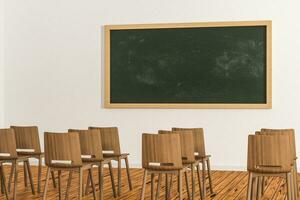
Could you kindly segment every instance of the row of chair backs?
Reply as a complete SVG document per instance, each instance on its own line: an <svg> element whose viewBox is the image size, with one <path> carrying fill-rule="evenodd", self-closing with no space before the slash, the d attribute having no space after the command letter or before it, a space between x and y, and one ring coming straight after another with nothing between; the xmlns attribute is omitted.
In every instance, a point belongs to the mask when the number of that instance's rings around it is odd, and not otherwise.
<svg viewBox="0 0 300 200"><path fill-rule="evenodd" d="M193 137L195 142L194 143L194 148L195 154L199 157L204 157L206 156L205 147L204 132L203 128L172 128L172 131L192 131L193 133Z"/></svg>
<svg viewBox="0 0 300 200"><path fill-rule="evenodd" d="M275 173L283 172L287 172L291 170L291 166L294 160L293 149L291 134L284 132L284 131L279 134L270 133L264 130L260 132L256 132L256 135L248 135L248 171L258 172Z"/></svg>
<svg viewBox="0 0 300 200"><path fill-rule="evenodd" d="M11 129L13 129L15 134L16 143L17 149L25 149L23 150L29 149L34 151L29 153L31 154L34 153L39 154L41 153L41 149L40 144L38 127L36 126L11 126ZM25 153L26 153L26 151L22 152Z"/></svg>
<svg viewBox="0 0 300 200"><path fill-rule="evenodd" d="M186 164L195 162L194 147L194 143L193 132L189 130L187 131L173 131L159 130L158 133L161 134L179 134L180 138L181 148L181 156L184 164L185 162Z"/></svg>
<svg viewBox="0 0 300 200"><path fill-rule="evenodd" d="M103 151L107 151L110 153L104 153L106 154L110 154L117 155L117 156L121 155L120 143L118 129L117 127L89 127L89 130L100 130L102 141L102 147Z"/></svg>
<svg viewBox="0 0 300 200"><path fill-rule="evenodd" d="M180 138L179 134L150 134L144 133L142 136L142 166L146 169L150 169L171 170L182 169L181 146Z"/></svg>
<svg viewBox="0 0 300 200"><path fill-rule="evenodd" d="M0 129L0 138L1 136L0 145L0 160L16 159L17 157L16 145L15 134L13 129Z"/></svg>

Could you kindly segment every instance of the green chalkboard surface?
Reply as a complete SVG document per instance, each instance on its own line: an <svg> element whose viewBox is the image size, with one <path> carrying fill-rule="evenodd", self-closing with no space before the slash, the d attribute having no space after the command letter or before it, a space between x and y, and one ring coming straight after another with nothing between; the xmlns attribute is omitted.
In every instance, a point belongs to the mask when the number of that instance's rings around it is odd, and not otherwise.
<svg viewBox="0 0 300 200"><path fill-rule="evenodd" d="M225 104L268 105L268 94L267 39L268 25L243 25L227 26L189 27L179 28L175 27L157 28L119 28L109 30L109 67L105 69L109 71L109 100L108 104L140 105L153 105L208 104Z"/></svg>

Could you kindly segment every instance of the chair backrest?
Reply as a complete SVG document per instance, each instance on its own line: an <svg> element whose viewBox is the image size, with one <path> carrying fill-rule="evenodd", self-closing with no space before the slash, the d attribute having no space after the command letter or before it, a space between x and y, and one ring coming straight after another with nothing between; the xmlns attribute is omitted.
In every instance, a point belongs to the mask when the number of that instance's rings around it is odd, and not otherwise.
<svg viewBox="0 0 300 200"><path fill-rule="evenodd" d="M17 149L21 149L25 152L32 153L29 151L25 151L28 150L33 150L32 154L33 153L41 153L41 152L38 127L36 126L11 126L12 129L14 129L16 141Z"/></svg>
<svg viewBox="0 0 300 200"><path fill-rule="evenodd" d="M89 130L95 130L93 129L100 130L103 153L104 154L121 155L120 143L119 138L118 128L116 127L89 127Z"/></svg>
<svg viewBox="0 0 300 200"><path fill-rule="evenodd" d="M174 128L176 127L172 128L172 131L191 131L193 132L194 144L194 149L196 156L203 157L205 157L206 156L205 147L204 133L204 129L202 128Z"/></svg>
<svg viewBox="0 0 300 200"><path fill-rule="evenodd" d="M195 162L194 147L193 131L173 131L159 130L158 133L161 134L179 134L180 138L181 147L181 151L182 159L184 163L191 163Z"/></svg>
<svg viewBox="0 0 300 200"><path fill-rule="evenodd" d="M144 133L142 136L142 164L143 168L147 169L164 170L173 170L182 169L182 164L181 147L180 138L179 134L150 134Z"/></svg>
<svg viewBox="0 0 300 200"><path fill-rule="evenodd" d="M64 133L57 133L45 132L44 138L45 150L45 161L47 166L56 167L78 167L82 166L81 152L78 132Z"/></svg>
<svg viewBox="0 0 300 200"><path fill-rule="evenodd" d="M92 130L83 130L73 129L69 129L68 132L77 132L79 133L80 145L82 157L83 160L88 160L99 161L103 159L102 148L100 131L96 129Z"/></svg>
<svg viewBox="0 0 300 200"><path fill-rule="evenodd" d="M14 131L13 129L0 129L0 160L5 160L16 159L17 157L16 147L16 143Z"/></svg>
<svg viewBox="0 0 300 200"><path fill-rule="evenodd" d="M289 137L286 135L272 135L274 136L266 135L248 135L248 158L247 167L249 171L260 172L270 173L274 173L289 172L291 169L291 165L293 161L293 157L290 153L291 149L289 142Z"/></svg>
<svg viewBox="0 0 300 200"><path fill-rule="evenodd" d="M296 150L296 145L295 134L295 130L293 129L272 129L262 128L260 132L260 134L267 135L279 134L280 135L288 135L290 139L291 150L292 156L293 154L294 159L297 159Z"/></svg>

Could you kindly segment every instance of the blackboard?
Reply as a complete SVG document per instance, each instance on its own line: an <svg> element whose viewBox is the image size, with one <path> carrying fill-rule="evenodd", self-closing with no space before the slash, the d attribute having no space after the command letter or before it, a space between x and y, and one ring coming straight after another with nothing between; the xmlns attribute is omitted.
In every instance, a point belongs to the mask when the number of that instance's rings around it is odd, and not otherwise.
<svg viewBox="0 0 300 200"><path fill-rule="evenodd" d="M259 22L239 22L172 24L148 25L124 25L106 26L106 102L104 106L126 108L134 107L171 108L271 108L270 68L271 34L270 28L271 22L267 21Z"/></svg>

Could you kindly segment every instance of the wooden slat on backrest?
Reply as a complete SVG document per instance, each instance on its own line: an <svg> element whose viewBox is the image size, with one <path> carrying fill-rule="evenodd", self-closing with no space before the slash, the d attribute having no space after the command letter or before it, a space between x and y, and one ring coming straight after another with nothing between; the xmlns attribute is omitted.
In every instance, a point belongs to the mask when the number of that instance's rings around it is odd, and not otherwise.
<svg viewBox="0 0 300 200"><path fill-rule="evenodd" d="M36 126L29 126L25 127L19 126L11 126L12 129L14 129L16 140L17 149L34 149L34 153L41 153L41 152L38 127Z"/></svg>
<svg viewBox="0 0 300 200"><path fill-rule="evenodd" d="M16 143L14 131L13 129L0 129L0 160L11 159L16 159L17 157L16 147Z"/></svg>
<svg viewBox="0 0 300 200"><path fill-rule="evenodd" d="M100 130L101 135L102 147L103 151L113 151L113 153L108 153L111 154L116 155L120 155L121 153L119 137L118 128L116 127L89 127L90 131L91 130L97 129L95 130Z"/></svg>
<svg viewBox="0 0 300 200"><path fill-rule="evenodd" d="M101 139L100 130L95 129L93 130L83 130L73 129L69 129L69 132L78 132L79 134L80 141L81 153L83 155L90 155L92 156L92 160L97 161L99 161L103 159L102 148Z"/></svg>
<svg viewBox="0 0 300 200"><path fill-rule="evenodd" d="M173 131L159 130L158 133L161 134L178 134L180 135L181 151L183 161L188 163L192 163L195 161L194 150L194 144L193 133L191 130L185 131L179 130L181 131Z"/></svg>
<svg viewBox="0 0 300 200"><path fill-rule="evenodd" d="M290 139L291 150L294 158L295 160L297 157L296 152L296 148L295 133L294 129L272 129L262 128L260 132L261 134L266 135L278 134L283 135L288 135Z"/></svg>
<svg viewBox="0 0 300 200"><path fill-rule="evenodd" d="M182 167L182 162L181 149L180 138L179 134L148 134L144 133L142 136L142 164L143 168L148 169L172 170L181 169Z"/></svg>
<svg viewBox="0 0 300 200"><path fill-rule="evenodd" d="M291 149L289 142L289 136L285 135L272 135L274 136L266 135L248 135L248 161L247 165L249 171L270 172L278 173L279 172L286 172L291 170L291 165L293 161L292 155L290 153Z"/></svg>
<svg viewBox="0 0 300 200"><path fill-rule="evenodd" d="M204 132L203 128L174 128L176 127L172 128L172 131L193 131L194 145L194 150L196 154L198 154L197 156L201 157L205 157L206 156L205 147Z"/></svg>
<svg viewBox="0 0 300 200"><path fill-rule="evenodd" d="M77 167L82 166L81 153L79 138L79 136L78 132L66 133L57 133L45 132L44 138L45 150L45 158L46 164L47 166L60 167ZM54 163L51 161L58 161L56 160L68 161L72 161L72 163L70 164L64 164Z"/></svg>

